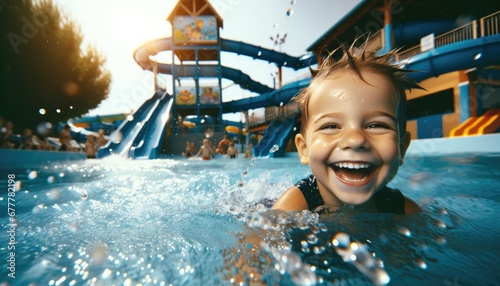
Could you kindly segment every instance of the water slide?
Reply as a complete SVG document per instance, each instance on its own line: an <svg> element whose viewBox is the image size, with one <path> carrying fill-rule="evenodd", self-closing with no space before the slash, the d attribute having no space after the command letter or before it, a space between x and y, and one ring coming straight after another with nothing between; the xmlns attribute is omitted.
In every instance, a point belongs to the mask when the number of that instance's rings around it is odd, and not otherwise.
<svg viewBox="0 0 500 286"><path fill-rule="evenodd" d="M166 130L171 118L171 110L173 103L173 97L166 95L160 102L159 106L154 110L150 120L147 121L132 144L132 146L129 151L129 157L136 159L155 159L157 156L163 142Z"/></svg>
<svg viewBox="0 0 500 286"><path fill-rule="evenodd" d="M121 156L128 157L129 151L133 145L134 142L139 134L144 137L150 135L145 132L141 133L141 130L156 120L149 122L153 115L159 116L158 112L154 113L161 105L162 100L166 98L171 98L164 92L156 92L153 96L144 102L139 108L139 109L130 116L119 126L106 145L98 150L97 158L101 158L113 154L117 154ZM152 127L150 131L154 130Z"/></svg>
<svg viewBox="0 0 500 286"><path fill-rule="evenodd" d="M490 109L486 113L479 117L471 117L455 128L450 132L450 137L466 136L471 135L478 135L489 134L493 133L500 128L500 109Z"/></svg>
<svg viewBox="0 0 500 286"><path fill-rule="evenodd" d="M282 157L286 150L286 145L289 140L296 122L297 114L296 115L283 119L278 118L272 121L266 130L263 137L257 145L252 148L252 152L254 157Z"/></svg>

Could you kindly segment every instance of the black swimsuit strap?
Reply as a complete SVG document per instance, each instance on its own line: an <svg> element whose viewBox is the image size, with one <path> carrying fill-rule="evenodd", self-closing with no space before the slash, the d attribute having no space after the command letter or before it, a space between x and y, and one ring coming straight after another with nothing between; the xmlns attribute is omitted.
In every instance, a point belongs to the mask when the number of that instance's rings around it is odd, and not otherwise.
<svg viewBox="0 0 500 286"><path fill-rule="evenodd" d="M400 191L396 189L392 189L386 186L383 189L376 193L374 197L378 212L382 213L405 214L404 210L405 200L403 195ZM318 207L324 205L324 202L319 192L316 180L315 175L311 175L306 178L301 180L295 184L299 189L305 198L308 205L309 210L312 211Z"/></svg>
<svg viewBox="0 0 500 286"><path fill-rule="evenodd" d="M316 181L315 177L311 174L310 176L306 178L301 180L295 184L299 189L305 198L308 205L309 210L311 211L315 209L319 206L324 205L324 202L319 192Z"/></svg>

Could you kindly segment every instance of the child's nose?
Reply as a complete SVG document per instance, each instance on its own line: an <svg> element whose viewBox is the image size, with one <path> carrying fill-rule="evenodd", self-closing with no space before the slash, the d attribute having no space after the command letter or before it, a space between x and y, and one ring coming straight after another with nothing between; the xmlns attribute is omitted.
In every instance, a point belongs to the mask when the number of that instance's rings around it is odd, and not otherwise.
<svg viewBox="0 0 500 286"><path fill-rule="evenodd" d="M362 129L356 128L352 128L354 129L345 129L344 131L344 135L341 139L339 145L340 149L368 149L369 147L368 141Z"/></svg>

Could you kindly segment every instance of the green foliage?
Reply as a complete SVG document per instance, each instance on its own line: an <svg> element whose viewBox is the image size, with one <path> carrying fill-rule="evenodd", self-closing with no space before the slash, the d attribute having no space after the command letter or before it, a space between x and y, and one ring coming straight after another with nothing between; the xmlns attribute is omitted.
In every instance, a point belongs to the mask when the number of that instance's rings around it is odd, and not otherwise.
<svg viewBox="0 0 500 286"><path fill-rule="evenodd" d="M111 81L110 72L104 69L105 58L91 47L82 48L83 37L80 30L67 16L63 15L57 6L50 0L0 0L0 92L1 96L0 115L6 120L14 122L16 129L25 128L34 128L41 122L60 122L86 113L97 106L108 95ZM45 109L45 115L40 114L40 109Z"/></svg>

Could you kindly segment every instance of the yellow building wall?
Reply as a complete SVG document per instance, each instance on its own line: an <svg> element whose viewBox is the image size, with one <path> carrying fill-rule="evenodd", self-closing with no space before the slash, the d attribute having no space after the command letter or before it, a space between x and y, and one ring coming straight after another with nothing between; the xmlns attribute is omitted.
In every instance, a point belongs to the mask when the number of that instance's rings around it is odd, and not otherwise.
<svg viewBox="0 0 500 286"><path fill-rule="evenodd" d="M436 77L425 80L419 83L424 90L417 89L406 92L407 99L408 101L414 99L434 93L444 90L452 88L454 96L454 113L443 115L443 137L448 137L451 130L460 124L460 110L459 91L458 87L459 83L464 81L467 77L463 71L455 71ZM417 128L417 120L411 120L407 122L407 130L412 133L412 139L418 139Z"/></svg>

